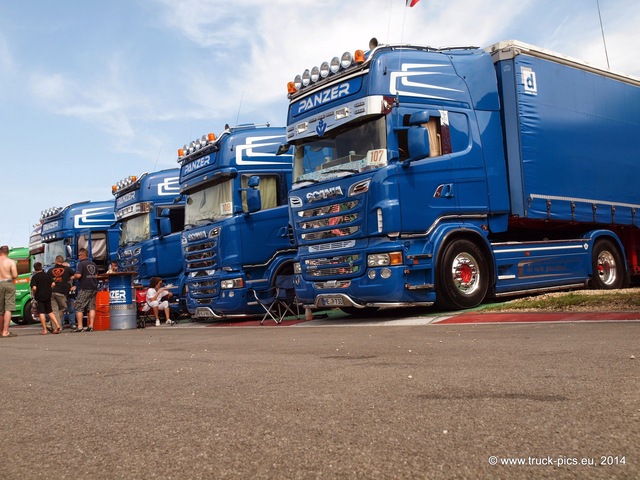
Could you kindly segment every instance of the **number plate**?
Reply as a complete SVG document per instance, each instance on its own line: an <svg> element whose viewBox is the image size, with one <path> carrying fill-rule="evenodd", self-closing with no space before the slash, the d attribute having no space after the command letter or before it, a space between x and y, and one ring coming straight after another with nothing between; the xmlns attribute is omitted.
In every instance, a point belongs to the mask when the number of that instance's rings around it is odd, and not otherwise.
<svg viewBox="0 0 640 480"><path fill-rule="evenodd" d="M207 309L203 308L197 308L195 312L195 317L200 318L207 318L211 317L211 314Z"/></svg>
<svg viewBox="0 0 640 480"><path fill-rule="evenodd" d="M343 306L344 304L344 299L341 297L322 297L320 302L322 306Z"/></svg>

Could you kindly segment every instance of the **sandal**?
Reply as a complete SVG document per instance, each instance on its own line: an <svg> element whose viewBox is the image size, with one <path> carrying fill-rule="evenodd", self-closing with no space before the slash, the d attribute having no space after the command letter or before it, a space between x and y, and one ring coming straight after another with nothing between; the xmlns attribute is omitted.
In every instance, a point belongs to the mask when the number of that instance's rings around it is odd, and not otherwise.
<svg viewBox="0 0 640 480"><path fill-rule="evenodd" d="M54 334L59 334L61 332L61 328L57 327L59 328L57 328L51 332Z"/></svg>
<svg viewBox="0 0 640 480"><path fill-rule="evenodd" d="M41 334L39 335L46 335L50 333L47 331L43 331L39 333Z"/></svg>
<svg viewBox="0 0 640 480"><path fill-rule="evenodd" d="M10 332L6 335L0 335L3 337L1 338L17 337L17 334L13 333L14 332Z"/></svg>

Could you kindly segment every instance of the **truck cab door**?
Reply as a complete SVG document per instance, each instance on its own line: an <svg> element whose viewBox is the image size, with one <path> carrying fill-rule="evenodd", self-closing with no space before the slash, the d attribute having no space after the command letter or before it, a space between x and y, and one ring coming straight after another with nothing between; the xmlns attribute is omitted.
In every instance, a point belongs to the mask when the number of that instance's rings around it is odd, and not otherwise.
<svg viewBox="0 0 640 480"><path fill-rule="evenodd" d="M406 149L409 156L397 166L398 189L401 205L408 205L412 207L400 209L403 233L424 232L439 216L456 213L456 195L450 150L443 142L440 129L441 115L439 110L426 110L413 113L409 119L409 128L406 134Z"/></svg>

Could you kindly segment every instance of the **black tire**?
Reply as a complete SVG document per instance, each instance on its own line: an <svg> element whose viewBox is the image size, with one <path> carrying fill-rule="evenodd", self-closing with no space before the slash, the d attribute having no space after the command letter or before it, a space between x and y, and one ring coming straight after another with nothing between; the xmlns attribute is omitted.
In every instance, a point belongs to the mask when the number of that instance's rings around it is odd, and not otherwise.
<svg viewBox="0 0 640 480"><path fill-rule="evenodd" d="M31 314L31 308L32 304L31 300L28 300L25 305L22 317L14 318L11 320L15 323L19 325L27 325L35 322Z"/></svg>
<svg viewBox="0 0 640 480"><path fill-rule="evenodd" d="M606 290L623 288L625 281L625 268L619 250L611 240L605 239L597 241L593 249L592 260L593 275L591 281L591 286L596 289L601 289Z"/></svg>
<svg viewBox="0 0 640 480"><path fill-rule="evenodd" d="M485 252L472 241L464 239L457 239L446 246L436 276L436 303L440 308L456 310L475 307L483 301L489 288L489 270Z"/></svg>

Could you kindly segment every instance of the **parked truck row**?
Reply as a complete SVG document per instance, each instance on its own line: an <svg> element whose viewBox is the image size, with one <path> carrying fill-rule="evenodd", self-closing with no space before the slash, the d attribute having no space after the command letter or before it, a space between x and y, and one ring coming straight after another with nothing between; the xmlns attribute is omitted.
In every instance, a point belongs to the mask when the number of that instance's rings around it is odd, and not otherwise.
<svg viewBox="0 0 640 480"><path fill-rule="evenodd" d="M109 260L116 259L120 269L135 272L136 282L146 286L153 275L163 277L191 315L202 319L253 315L260 311L250 292L274 286L277 275L294 275L297 300L308 308L340 308L352 314L386 306L439 306L449 309L472 308L489 297L587 286L603 289L623 288L640 275L639 185L640 181L640 80L594 67L561 55L511 40L483 49L474 47L436 48L408 45L380 45L371 51L347 53L305 71L288 84L289 105L286 126L253 125L227 126L219 136L209 133L178 150L179 168L128 177L112 188L113 201L81 203L45 211L30 248L31 255L41 255L48 266L59 253L73 263L79 248L86 248L103 272Z"/></svg>

